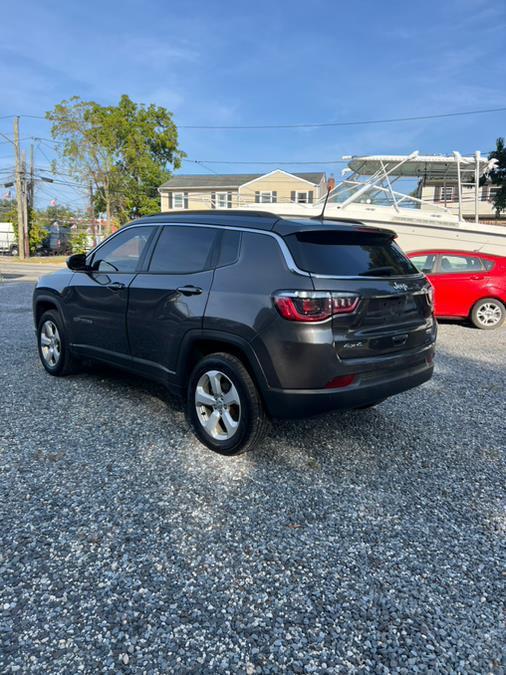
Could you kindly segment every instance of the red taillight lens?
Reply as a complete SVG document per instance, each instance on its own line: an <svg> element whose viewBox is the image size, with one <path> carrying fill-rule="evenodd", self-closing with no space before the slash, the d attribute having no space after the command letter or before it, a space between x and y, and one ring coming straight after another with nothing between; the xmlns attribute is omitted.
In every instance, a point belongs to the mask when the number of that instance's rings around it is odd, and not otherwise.
<svg viewBox="0 0 506 675"><path fill-rule="evenodd" d="M313 322L326 320L332 316L332 306L330 296L318 297L299 297L294 294L286 295L274 295L274 301L278 310L283 318L294 321Z"/></svg>
<svg viewBox="0 0 506 675"><path fill-rule="evenodd" d="M339 376L329 381L325 386L325 388L340 388L345 387L350 385L354 382L355 378L355 374L346 374L348 375Z"/></svg>
<svg viewBox="0 0 506 675"><path fill-rule="evenodd" d="M340 294L332 293L333 309L333 314L337 314L350 313L354 312L358 305L359 301L359 297L357 296Z"/></svg>
<svg viewBox="0 0 506 675"><path fill-rule="evenodd" d="M276 307L283 318L293 321L308 322L316 322L326 320L337 314L345 314L352 313L358 307L359 297L351 294L342 293L300 291L283 291L274 294L273 299Z"/></svg>

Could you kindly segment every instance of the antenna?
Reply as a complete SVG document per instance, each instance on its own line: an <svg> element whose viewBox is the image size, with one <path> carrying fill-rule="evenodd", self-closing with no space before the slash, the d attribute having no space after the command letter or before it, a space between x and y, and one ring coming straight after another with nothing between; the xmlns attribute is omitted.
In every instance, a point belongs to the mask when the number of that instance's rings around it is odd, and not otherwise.
<svg viewBox="0 0 506 675"><path fill-rule="evenodd" d="M322 210L320 214L316 216L313 216L312 219L319 220L323 220L324 216L325 209L328 201L331 190L330 186L329 185L324 201Z"/></svg>

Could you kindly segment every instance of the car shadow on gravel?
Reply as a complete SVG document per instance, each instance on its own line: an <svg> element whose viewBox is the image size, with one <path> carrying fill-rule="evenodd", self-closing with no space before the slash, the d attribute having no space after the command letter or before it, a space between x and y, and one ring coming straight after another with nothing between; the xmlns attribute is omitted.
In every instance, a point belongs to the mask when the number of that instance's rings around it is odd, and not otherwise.
<svg viewBox="0 0 506 675"><path fill-rule="evenodd" d="M233 478L234 484L241 474L245 479L267 481L270 471L301 473L312 479L324 473L326 480L339 481L354 478L362 481L367 473L367 480L403 473L402 482L409 481L409 470L423 471L426 464L443 468L460 444L459 439L463 424L467 424L466 443L468 451L480 446L482 439L478 432L480 421L492 407L498 403L506 370L505 364L495 365L486 362L486 350L477 351L476 358L453 355L440 349L434 378L423 386L391 398L373 409L337 412L300 420L274 420L267 436L254 452L232 458L216 455L199 443L184 421L184 404L161 385L100 365L90 366L84 377L95 380L99 386L105 381L120 397L133 397L143 406L143 397L156 398L161 406L152 412L148 409L142 413L155 416L154 424L159 435L163 435L165 423L176 424L183 440L176 448L184 467L193 473L195 463L208 473L208 478L222 482ZM167 411L167 417L162 420L157 415ZM494 445L495 440L489 436L489 444ZM496 439L498 444L500 435L498 430Z"/></svg>

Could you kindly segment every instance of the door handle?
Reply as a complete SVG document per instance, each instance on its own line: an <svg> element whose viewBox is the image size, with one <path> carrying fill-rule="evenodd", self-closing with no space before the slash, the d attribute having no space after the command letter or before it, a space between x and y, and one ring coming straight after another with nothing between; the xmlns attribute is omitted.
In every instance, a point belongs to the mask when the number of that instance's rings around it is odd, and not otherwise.
<svg viewBox="0 0 506 675"><path fill-rule="evenodd" d="M178 287L176 290L185 296L198 295L202 294L203 290L202 288L191 285L184 285L186 286Z"/></svg>
<svg viewBox="0 0 506 675"><path fill-rule="evenodd" d="M480 280L484 278L483 275L472 275L471 278L473 280Z"/></svg>
<svg viewBox="0 0 506 675"><path fill-rule="evenodd" d="M125 284L121 282L116 282L113 282L107 286L112 290L120 290L125 288Z"/></svg>

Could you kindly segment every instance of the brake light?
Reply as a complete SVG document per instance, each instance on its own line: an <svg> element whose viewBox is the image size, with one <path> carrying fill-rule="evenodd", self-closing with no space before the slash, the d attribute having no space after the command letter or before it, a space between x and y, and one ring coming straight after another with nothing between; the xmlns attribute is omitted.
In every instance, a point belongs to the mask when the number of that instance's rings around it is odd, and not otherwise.
<svg viewBox="0 0 506 675"><path fill-rule="evenodd" d="M274 304L283 318L293 321L306 322L315 322L324 321L336 315L353 313L358 306L360 298L356 295L347 293L300 291L281 291L273 295Z"/></svg>

